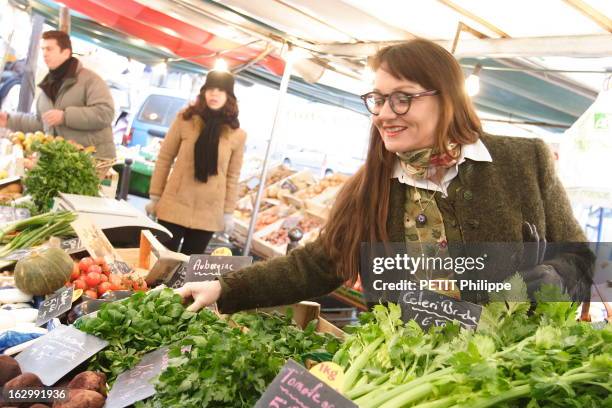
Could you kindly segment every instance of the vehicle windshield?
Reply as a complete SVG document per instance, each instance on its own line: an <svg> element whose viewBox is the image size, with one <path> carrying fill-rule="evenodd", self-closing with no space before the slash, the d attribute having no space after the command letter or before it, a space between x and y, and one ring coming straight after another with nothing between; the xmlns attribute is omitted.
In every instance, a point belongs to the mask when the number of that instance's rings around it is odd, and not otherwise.
<svg viewBox="0 0 612 408"><path fill-rule="evenodd" d="M150 95L145 102L141 110L138 120L147 123L168 127L174 119L181 108L183 108L188 102L184 99L170 96L160 95Z"/></svg>

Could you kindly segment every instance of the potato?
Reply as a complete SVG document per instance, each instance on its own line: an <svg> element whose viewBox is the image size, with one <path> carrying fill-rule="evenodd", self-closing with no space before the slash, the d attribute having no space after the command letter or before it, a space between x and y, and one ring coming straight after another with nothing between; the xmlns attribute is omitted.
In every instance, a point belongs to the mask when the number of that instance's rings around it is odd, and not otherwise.
<svg viewBox="0 0 612 408"><path fill-rule="evenodd" d="M5 355L0 355L0 387L3 387L8 382L21 374L21 370L16 360L12 357Z"/></svg>
<svg viewBox="0 0 612 408"><path fill-rule="evenodd" d="M32 373L24 373L8 381L4 386L5 390L11 389L34 388L40 388L44 387L44 386L38 376ZM25 408L29 407L32 403L12 403L15 407L20 408Z"/></svg>
<svg viewBox="0 0 612 408"><path fill-rule="evenodd" d="M104 373L91 371L85 371L75 376L69 384L67 388L72 389L81 389L95 391L103 395L106 395L106 376Z"/></svg>
<svg viewBox="0 0 612 408"><path fill-rule="evenodd" d="M71 389L69 392L69 399L65 401L59 401L54 403L52 407L55 408L102 408L105 404L105 398L99 393L94 391L81 389Z"/></svg>
<svg viewBox="0 0 612 408"><path fill-rule="evenodd" d="M27 388L42 387L44 386L38 376L32 373L24 373L14 378L7 382L4 387L7 389L22 388Z"/></svg>

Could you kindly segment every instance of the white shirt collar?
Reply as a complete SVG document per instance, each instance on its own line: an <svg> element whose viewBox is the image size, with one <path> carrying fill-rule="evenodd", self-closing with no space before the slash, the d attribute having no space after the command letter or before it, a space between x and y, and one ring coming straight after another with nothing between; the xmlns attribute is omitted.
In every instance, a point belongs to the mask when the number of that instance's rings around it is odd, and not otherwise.
<svg viewBox="0 0 612 408"><path fill-rule="evenodd" d="M399 157L396 161L393 173L392 178L397 178L402 183L425 189L439 191L445 196L447 196L447 189L453 179L458 175L459 167L467 159L484 162L492 162L492 158L488 150L482 141L479 139L474 143L462 146L460 157L455 165L448 169L442 181L442 185L440 186L426 180L421 180L415 179L404 173L399 163Z"/></svg>

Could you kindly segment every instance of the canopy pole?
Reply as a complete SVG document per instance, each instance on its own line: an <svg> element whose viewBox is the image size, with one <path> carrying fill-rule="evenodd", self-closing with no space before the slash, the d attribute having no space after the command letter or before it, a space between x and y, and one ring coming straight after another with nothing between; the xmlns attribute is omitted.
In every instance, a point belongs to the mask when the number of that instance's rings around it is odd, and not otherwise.
<svg viewBox="0 0 612 408"><path fill-rule="evenodd" d="M260 180L256 196L255 204L252 213L243 254L245 257L249 254L251 247L252 239L261 202L262 195L265 188L265 182L267 175L268 167L268 163L278 128L278 123L281 110L287 91L290 79L293 63L292 58L285 58L285 65L279 89L279 95L271 132L271 135L267 145L266 152L260 176ZM284 45L281 54L287 50Z"/></svg>
<svg viewBox="0 0 612 408"><path fill-rule="evenodd" d="M59 16L59 25L58 29L61 31L65 32L66 34L70 35L71 27L71 21L70 12L69 8L63 5L61 7L60 5Z"/></svg>
<svg viewBox="0 0 612 408"><path fill-rule="evenodd" d="M34 98L36 86L35 83L35 75L39 49L40 40L43 28L44 21L44 17L38 13L34 13L32 17L32 29L30 39L24 74L23 74L19 97L18 108L18 112L30 112Z"/></svg>

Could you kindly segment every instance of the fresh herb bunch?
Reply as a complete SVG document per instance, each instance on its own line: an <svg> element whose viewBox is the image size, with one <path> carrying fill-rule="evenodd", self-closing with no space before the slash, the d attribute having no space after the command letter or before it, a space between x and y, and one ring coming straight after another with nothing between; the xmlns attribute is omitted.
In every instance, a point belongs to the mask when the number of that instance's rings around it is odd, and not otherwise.
<svg viewBox="0 0 612 408"><path fill-rule="evenodd" d="M136 404L137 408L186 407L252 407L289 358L299 361L315 356L322 357L339 348L339 340L333 336L316 333L314 321L303 331L293 324L290 312L285 316L274 314L252 313L239 313L231 316L231 321L246 329L230 326L224 322L213 325L197 320L189 326L189 336L171 349L169 366L156 380L156 395L151 399ZM191 351L184 353L185 346L191 346Z"/></svg>
<svg viewBox="0 0 612 408"><path fill-rule="evenodd" d="M345 367L344 393L362 408L385 407L451 408L522 407L599 407L612 406L612 329L609 324L600 331L588 323L576 321L577 304L573 304L554 287L546 287L537 295L539 302L531 314L525 283L517 275L510 280L514 293L505 296L493 295L491 303L484 308L477 331L460 328L456 323L424 332L413 320L405 324L400 320L401 312L397 305L377 306L373 312L361 316L361 326L352 329L352 333L335 356L334 361Z"/></svg>
<svg viewBox="0 0 612 408"><path fill-rule="evenodd" d="M143 407L163 406L200 407L208 406L221 407L252 406L289 358L303 362L307 359L318 361L328 361L340 347L340 341L332 335L315 333L316 323L312 321L303 331L292 322L291 308L286 315L257 313L236 313L226 322L205 308L197 314L186 311L179 296L169 289L146 293L137 293L122 301L104 304L95 318L80 319L74 325L79 329L109 341L109 346L90 360L89 369L107 373L109 385L114 382L118 374L136 365L143 355L162 346L170 345L170 366L159 377L156 385L157 393L154 399L139 404ZM182 354L182 348L191 345L191 351L186 355Z"/></svg>
<svg viewBox="0 0 612 408"><path fill-rule="evenodd" d="M91 155L81 151L74 145L63 140L57 140L46 144L36 143L33 148L39 155L36 166L27 173L24 183L28 193L32 196L34 203L41 212L47 211L53 206L53 200L60 192L92 196L97 196L99 189L100 181L96 173L94 160Z"/></svg>
<svg viewBox="0 0 612 408"><path fill-rule="evenodd" d="M189 324L195 320L196 314L185 310L181 302L181 297L169 289L151 291L147 293L139 292L122 301L103 304L95 318L86 318L78 320L75 325L80 330L97 336L109 341L109 347L94 356L89 365L90 370L101 371L107 374L109 384L113 383L118 374L136 365L143 355L160 347L174 343L182 339L186 335ZM213 314L206 310L198 315L200 321L209 322L218 320Z"/></svg>

